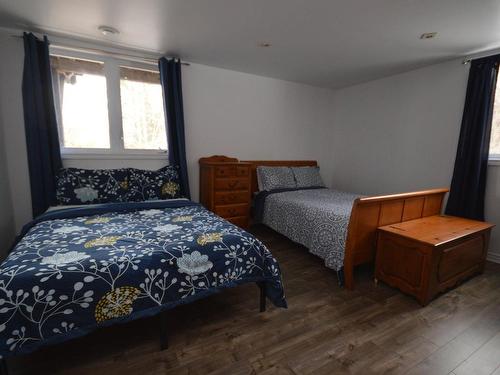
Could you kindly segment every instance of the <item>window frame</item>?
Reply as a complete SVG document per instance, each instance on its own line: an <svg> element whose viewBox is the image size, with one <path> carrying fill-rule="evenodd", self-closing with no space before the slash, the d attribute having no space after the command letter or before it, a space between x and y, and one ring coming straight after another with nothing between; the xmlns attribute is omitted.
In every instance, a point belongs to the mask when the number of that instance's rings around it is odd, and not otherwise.
<svg viewBox="0 0 500 375"><path fill-rule="evenodd" d="M168 150L128 149L124 147L121 103L120 82L120 67L124 66L127 67L158 72L158 66L152 62L131 60L102 54L81 52L82 51L70 51L66 49L54 47L50 47L50 55L93 61L103 63L103 70L106 81L106 85L108 104L108 114L110 149L96 148L70 148L64 146L59 137L61 155L62 159L116 160L136 159L141 160L165 160L168 156ZM58 131L62 133L62 111L59 94L55 92L54 101L58 126Z"/></svg>
<svg viewBox="0 0 500 375"><path fill-rule="evenodd" d="M488 165L493 166L500 166L500 155L494 154L492 155L490 155L488 161Z"/></svg>
<svg viewBox="0 0 500 375"><path fill-rule="evenodd" d="M500 166L500 154L494 154L488 153L488 165L491 166ZM496 86L495 86L493 95L496 96L497 91L499 88L498 86L500 83L498 80L500 77L497 77ZM494 99L493 106L493 111L495 107L495 101ZM493 123L491 127L491 131L493 131ZM491 120L493 121L493 115Z"/></svg>
<svg viewBox="0 0 500 375"><path fill-rule="evenodd" d="M500 154L493 154L489 153L488 156L488 165L496 166L500 166Z"/></svg>

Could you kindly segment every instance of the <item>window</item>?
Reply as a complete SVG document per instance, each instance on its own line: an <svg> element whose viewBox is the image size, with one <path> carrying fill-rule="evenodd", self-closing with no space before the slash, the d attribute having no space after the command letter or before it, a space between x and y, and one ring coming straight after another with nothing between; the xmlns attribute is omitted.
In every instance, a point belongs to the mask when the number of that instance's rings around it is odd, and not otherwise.
<svg viewBox="0 0 500 375"><path fill-rule="evenodd" d="M63 148L85 148L110 149L107 93L106 86L106 80L104 76L102 63L59 57L53 57L51 61L54 79L54 91L58 94L56 102L60 108L60 140Z"/></svg>
<svg viewBox="0 0 500 375"><path fill-rule="evenodd" d="M124 148L129 149L167 149L167 144L165 122L159 73L125 67L120 67L120 85Z"/></svg>
<svg viewBox="0 0 500 375"><path fill-rule="evenodd" d="M162 91L158 70L152 65L142 64L105 57L75 55L65 56L53 53L51 57L51 65L53 74L55 102L58 116L59 132L62 153L66 155L81 154L111 155L115 156L124 155L157 155L167 150L167 143Z"/></svg>
<svg viewBox="0 0 500 375"><path fill-rule="evenodd" d="M497 84L496 88L493 115L492 123L492 127L489 152L490 154L490 159L500 159L500 84Z"/></svg>

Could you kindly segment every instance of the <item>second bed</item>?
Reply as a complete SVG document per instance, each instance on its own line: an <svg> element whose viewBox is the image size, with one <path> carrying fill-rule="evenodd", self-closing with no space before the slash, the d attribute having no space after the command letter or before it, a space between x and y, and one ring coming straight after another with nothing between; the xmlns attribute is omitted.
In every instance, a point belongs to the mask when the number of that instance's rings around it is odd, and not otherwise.
<svg viewBox="0 0 500 375"><path fill-rule="evenodd" d="M378 227L440 214L444 197L449 189L436 189L397 194L364 197L360 195L316 186L290 189L277 189L269 191L259 191L256 169L261 166L272 167L317 167L317 161L298 160L296 161L246 161L252 164L252 194L254 194L254 221L262 223L292 240L308 248L310 252L323 259L327 267L337 271L339 282L349 289L354 288L354 267L361 264L373 262L375 257L376 231Z"/></svg>

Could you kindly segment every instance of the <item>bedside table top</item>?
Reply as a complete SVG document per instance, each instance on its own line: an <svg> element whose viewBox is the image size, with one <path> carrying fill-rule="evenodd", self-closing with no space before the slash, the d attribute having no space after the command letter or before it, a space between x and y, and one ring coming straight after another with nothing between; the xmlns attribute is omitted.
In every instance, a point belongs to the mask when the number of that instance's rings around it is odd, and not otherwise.
<svg viewBox="0 0 500 375"><path fill-rule="evenodd" d="M492 228L494 224L457 217L441 215L436 215L399 223L379 227L378 230L394 234L421 242L428 245L437 246L466 236L475 233Z"/></svg>
<svg viewBox="0 0 500 375"><path fill-rule="evenodd" d="M199 164L204 164L217 166L218 165L236 165L249 166L252 164L249 162L241 162L236 158L232 158L222 155L214 155L210 157L204 157L199 159Z"/></svg>

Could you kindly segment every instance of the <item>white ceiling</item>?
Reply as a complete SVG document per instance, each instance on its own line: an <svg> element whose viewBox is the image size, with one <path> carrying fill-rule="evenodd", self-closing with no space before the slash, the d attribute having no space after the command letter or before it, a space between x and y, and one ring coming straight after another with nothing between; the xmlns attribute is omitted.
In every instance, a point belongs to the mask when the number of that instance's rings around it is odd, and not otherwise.
<svg viewBox="0 0 500 375"><path fill-rule="evenodd" d="M52 33L115 43L127 47L178 56L189 61L319 86L336 88L393 74L440 61L476 52L500 47L500 0L84 0L0 0L0 25L45 30ZM99 34L97 27L102 24L112 26L120 30L120 35L106 38ZM420 40L419 35L425 32L439 32L436 39ZM257 47L263 41L273 43L271 48Z"/></svg>

